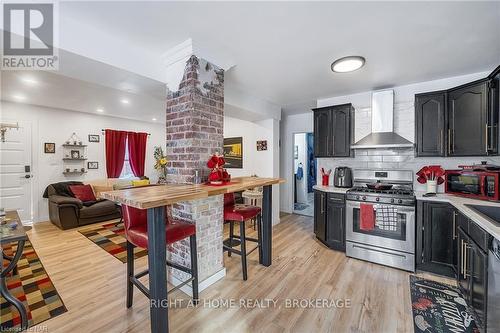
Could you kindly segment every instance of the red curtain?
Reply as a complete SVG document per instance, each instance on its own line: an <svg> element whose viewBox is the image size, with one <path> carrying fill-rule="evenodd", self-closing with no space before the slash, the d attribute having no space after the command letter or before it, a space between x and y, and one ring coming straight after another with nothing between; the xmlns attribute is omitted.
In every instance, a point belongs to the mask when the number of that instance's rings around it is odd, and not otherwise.
<svg viewBox="0 0 500 333"><path fill-rule="evenodd" d="M140 177L144 176L145 165L146 149L147 133L142 133L128 132L128 143L129 161L133 172L136 177Z"/></svg>
<svg viewBox="0 0 500 333"><path fill-rule="evenodd" d="M106 161L106 166L107 174L108 178L117 178L120 176L124 163L126 145L127 133L126 131L118 131L107 129L105 131L105 139Z"/></svg>

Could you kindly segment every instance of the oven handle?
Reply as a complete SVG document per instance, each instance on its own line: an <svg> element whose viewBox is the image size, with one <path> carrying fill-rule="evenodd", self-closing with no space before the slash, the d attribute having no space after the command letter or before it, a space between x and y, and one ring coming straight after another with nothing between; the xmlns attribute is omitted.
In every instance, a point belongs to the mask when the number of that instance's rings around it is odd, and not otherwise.
<svg viewBox="0 0 500 333"><path fill-rule="evenodd" d="M410 213L414 213L415 211L415 207L409 206L405 206L393 204L386 204L388 205L397 207L398 211L399 212ZM360 206L361 202L357 201L346 200L346 208L360 208ZM381 205L379 204L373 203L373 205Z"/></svg>

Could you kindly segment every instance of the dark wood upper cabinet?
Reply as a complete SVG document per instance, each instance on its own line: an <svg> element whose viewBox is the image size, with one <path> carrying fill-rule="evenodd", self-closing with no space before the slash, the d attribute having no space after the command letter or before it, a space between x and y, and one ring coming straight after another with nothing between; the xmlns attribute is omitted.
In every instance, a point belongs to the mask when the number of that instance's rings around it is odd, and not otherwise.
<svg viewBox="0 0 500 333"><path fill-rule="evenodd" d="M332 134L331 124L332 122L332 113L330 109L323 109L314 111L314 151L315 157L328 157L333 155Z"/></svg>
<svg viewBox="0 0 500 333"><path fill-rule="evenodd" d="M498 155L499 151L500 133L499 129L500 99L499 89L500 73L494 72L490 77L447 90L419 94L415 95L415 116L416 156L475 156Z"/></svg>
<svg viewBox="0 0 500 333"><path fill-rule="evenodd" d="M350 145L353 143L354 131L354 126L353 109L351 104L339 105L313 109L314 115L314 139L315 157L349 157L354 155Z"/></svg>
<svg viewBox="0 0 500 333"><path fill-rule="evenodd" d="M487 129L488 125L487 119L488 111L488 97L489 90L488 81L477 82L451 90L448 97L448 156L480 156L489 154L487 145L488 135Z"/></svg>
<svg viewBox="0 0 500 333"><path fill-rule="evenodd" d="M415 113L416 135L417 156L445 156L445 137L444 132L445 124L446 102L446 94L445 90L440 92L436 92L423 94L419 94L415 96Z"/></svg>

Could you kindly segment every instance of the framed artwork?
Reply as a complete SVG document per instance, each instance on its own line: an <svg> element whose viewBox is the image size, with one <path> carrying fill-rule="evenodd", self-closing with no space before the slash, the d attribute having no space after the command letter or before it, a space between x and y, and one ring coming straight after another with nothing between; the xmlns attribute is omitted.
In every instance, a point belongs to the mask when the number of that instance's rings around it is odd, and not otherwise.
<svg viewBox="0 0 500 333"><path fill-rule="evenodd" d="M87 169L98 169L98 162L87 162Z"/></svg>
<svg viewBox="0 0 500 333"><path fill-rule="evenodd" d="M100 135L95 135L89 134L88 137L88 141L90 142L99 143L100 141Z"/></svg>
<svg viewBox="0 0 500 333"><path fill-rule="evenodd" d="M257 141L257 151L263 151L267 150L267 140L261 140Z"/></svg>
<svg viewBox="0 0 500 333"><path fill-rule="evenodd" d="M224 152L224 158L226 162L225 167L228 168L243 168L243 154L242 141L242 137L236 137L232 138L224 138L223 150Z"/></svg>
<svg viewBox="0 0 500 333"><path fill-rule="evenodd" d="M44 143L44 152L47 153L53 153L51 154L55 153L55 143Z"/></svg>
<svg viewBox="0 0 500 333"><path fill-rule="evenodd" d="M70 155L71 153L71 158L74 159L80 159L80 151L78 150L71 150Z"/></svg>

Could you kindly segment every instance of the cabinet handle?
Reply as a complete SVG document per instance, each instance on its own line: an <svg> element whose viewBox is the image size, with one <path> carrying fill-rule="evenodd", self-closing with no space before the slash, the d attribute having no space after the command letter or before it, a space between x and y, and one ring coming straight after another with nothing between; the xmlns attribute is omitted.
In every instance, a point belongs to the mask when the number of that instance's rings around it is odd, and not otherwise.
<svg viewBox="0 0 500 333"><path fill-rule="evenodd" d="M324 196L322 193L321 198L321 213L324 213Z"/></svg>
<svg viewBox="0 0 500 333"><path fill-rule="evenodd" d="M464 279L467 279L468 274L467 271L467 267L468 251L470 247L468 246L466 242L464 242L464 253L465 251L464 260Z"/></svg>
<svg viewBox="0 0 500 333"><path fill-rule="evenodd" d="M488 142L489 140L488 129L492 127L487 124L486 125L485 136L486 148L486 152L487 154L490 149L489 142Z"/></svg>
<svg viewBox="0 0 500 333"><path fill-rule="evenodd" d="M448 132L448 154L451 154L451 130L449 127Z"/></svg>
<svg viewBox="0 0 500 333"><path fill-rule="evenodd" d="M441 129L440 132L440 146L439 144L441 154L443 154L444 143L443 138L443 129Z"/></svg>
<svg viewBox="0 0 500 333"><path fill-rule="evenodd" d="M456 212L453 212L453 234L452 232L453 236L453 239L456 239L457 235L456 234Z"/></svg>
<svg viewBox="0 0 500 333"><path fill-rule="evenodd" d="M464 242L462 238L461 240L461 247L460 254L461 256L460 271L463 277L464 275Z"/></svg>

